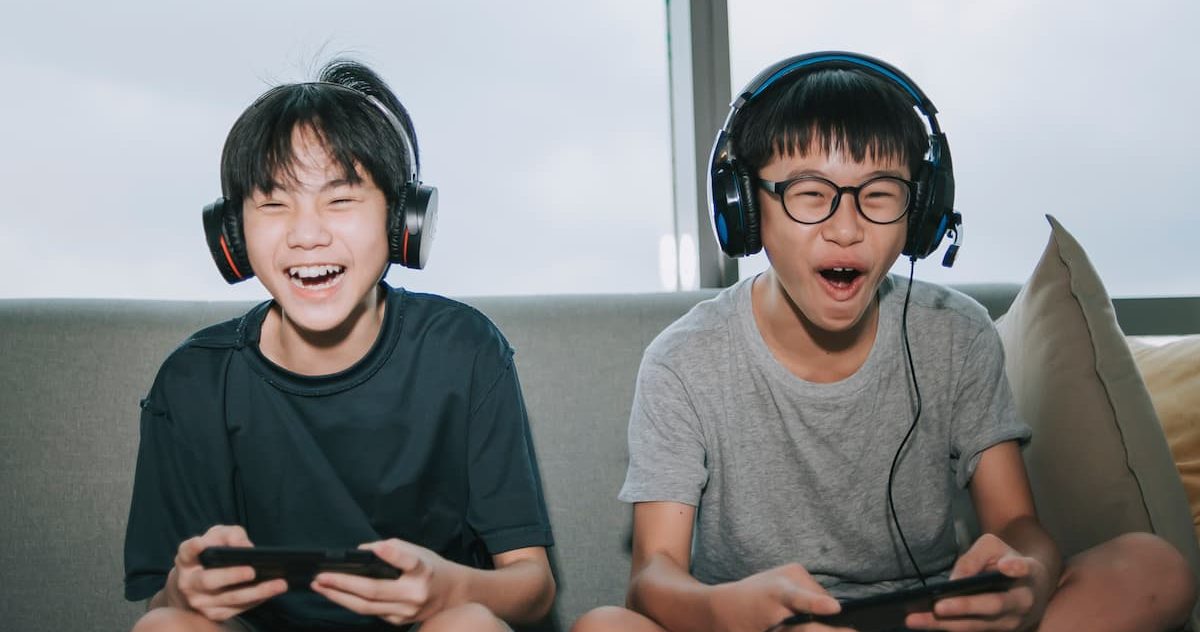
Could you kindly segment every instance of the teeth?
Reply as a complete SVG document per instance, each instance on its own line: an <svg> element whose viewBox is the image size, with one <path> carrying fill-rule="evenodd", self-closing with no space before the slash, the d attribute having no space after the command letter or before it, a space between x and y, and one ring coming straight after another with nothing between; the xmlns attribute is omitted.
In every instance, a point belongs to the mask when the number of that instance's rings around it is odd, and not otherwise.
<svg viewBox="0 0 1200 632"><path fill-rule="evenodd" d="M856 270L854 268L842 267L835 267L831 269L835 272L852 272Z"/></svg>
<svg viewBox="0 0 1200 632"><path fill-rule="evenodd" d="M298 278L313 278L343 272L342 266L326 264L325 265L295 266L288 269L289 275Z"/></svg>

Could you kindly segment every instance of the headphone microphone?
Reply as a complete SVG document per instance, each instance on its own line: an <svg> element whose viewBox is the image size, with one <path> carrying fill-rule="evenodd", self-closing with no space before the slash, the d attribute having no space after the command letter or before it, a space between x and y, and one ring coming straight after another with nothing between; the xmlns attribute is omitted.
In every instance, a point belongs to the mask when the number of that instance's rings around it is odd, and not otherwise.
<svg viewBox="0 0 1200 632"><path fill-rule="evenodd" d="M962 239L962 234L963 230L961 220L961 213L954 212L950 222L952 227L947 230L947 234L951 235L953 240L951 244L944 255L942 263L943 267L952 267L956 259L957 255Z"/></svg>
<svg viewBox="0 0 1200 632"><path fill-rule="evenodd" d="M394 203L389 204L387 226L390 263L397 263L407 268L423 269L427 263L436 227L438 194L436 187L421 183L415 147L404 127L394 113L376 97L345 85L329 82L311 82L297 85L319 85L349 91L364 98L381 113L400 138L407 170L406 179ZM220 197L203 208L202 217L208 249L218 269L227 283L234 284L254 277L245 246L242 218L242 201ZM283 87L268 92L256 101L256 105L272 92Z"/></svg>

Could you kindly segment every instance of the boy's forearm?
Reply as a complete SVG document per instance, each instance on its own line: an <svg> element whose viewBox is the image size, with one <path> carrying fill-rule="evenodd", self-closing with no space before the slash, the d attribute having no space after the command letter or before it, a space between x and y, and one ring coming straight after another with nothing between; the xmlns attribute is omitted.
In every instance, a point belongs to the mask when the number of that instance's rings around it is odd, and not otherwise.
<svg viewBox="0 0 1200 632"><path fill-rule="evenodd" d="M675 563L663 556L655 556L632 577L627 597L627 607L652 619L667 630L707 632L716 630L713 603L713 598L719 588L701 583Z"/></svg>
<svg viewBox="0 0 1200 632"><path fill-rule="evenodd" d="M462 575L457 597L451 605L471 602L478 603L490 609L495 616L512 623L532 623L541 619L549 612L554 600L556 588L553 577L545 565L534 560L518 560L506 566L492 570L478 569L457 564Z"/></svg>

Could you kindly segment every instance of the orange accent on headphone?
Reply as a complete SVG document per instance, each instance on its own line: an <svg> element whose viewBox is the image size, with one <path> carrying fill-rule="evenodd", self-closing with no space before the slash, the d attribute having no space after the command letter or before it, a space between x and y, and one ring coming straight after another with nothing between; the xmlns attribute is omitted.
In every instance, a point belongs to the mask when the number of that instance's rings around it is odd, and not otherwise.
<svg viewBox="0 0 1200 632"><path fill-rule="evenodd" d="M239 279L243 278L242 274L234 263L224 237L222 234L219 241L227 262L234 273Z"/></svg>
<svg viewBox="0 0 1200 632"><path fill-rule="evenodd" d="M403 263L407 264L408 261L407 252L409 237L409 231L407 227L405 229L402 248L402 255Z"/></svg>

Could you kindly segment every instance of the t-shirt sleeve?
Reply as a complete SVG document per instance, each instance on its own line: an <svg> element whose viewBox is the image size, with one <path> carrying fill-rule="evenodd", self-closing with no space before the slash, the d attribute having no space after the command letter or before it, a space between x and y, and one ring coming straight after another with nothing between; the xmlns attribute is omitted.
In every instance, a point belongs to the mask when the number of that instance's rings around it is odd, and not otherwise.
<svg viewBox="0 0 1200 632"><path fill-rule="evenodd" d="M627 503L669 501L698 506L708 478L705 446L698 413L681 378L662 362L647 355L639 369L628 429L629 462L625 481L618 498Z"/></svg>
<svg viewBox="0 0 1200 632"><path fill-rule="evenodd" d="M526 410L511 351L506 346L499 350L484 350L476 368L477 385L470 415L467 446L469 486L467 521L492 555L519 548L553 545L553 540Z"/></svg>
<svg viewBox="0 0 1200 632"><path fill-rule="evenodd" d="M232 489L232 461L220 417L213 419L210 415L216 406L199 397L177 402L173 411L166 394L171 377L163 370L148 397L141 402L140 437L124 550L125 566L125 598L131 601L149 599L163 587L181 541L205 532L212 525L236 523L236 510ZM185 378L177 382L187 392L197 393L202 390Z"/></svg>
<svg viewBox="0 0 1200 632"><path fill-rule="evenodd" d="M1000 338L995 328L989 324L980 331L968 346L963 358L955 393L952 438L952 456L956 462L955 480L960 487L966 487L972 477L982 452L993 445L1010 440L1027 441L1031 434L1030 428L1020 420L1005 370L1004 354Z"/></svg>

